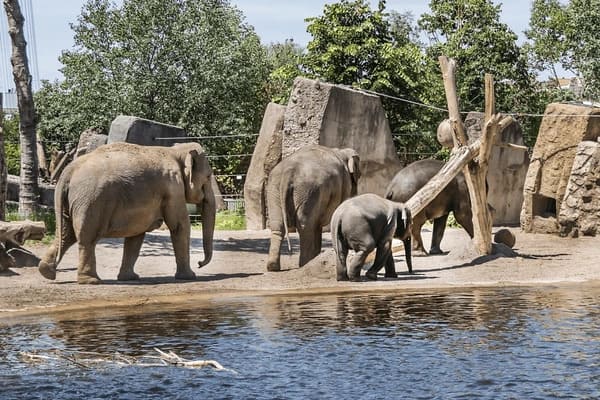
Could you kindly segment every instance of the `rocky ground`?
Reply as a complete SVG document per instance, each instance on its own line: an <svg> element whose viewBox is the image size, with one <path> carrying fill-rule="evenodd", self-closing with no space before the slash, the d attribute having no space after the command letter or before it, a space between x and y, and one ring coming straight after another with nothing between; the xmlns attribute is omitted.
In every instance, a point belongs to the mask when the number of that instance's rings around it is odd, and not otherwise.
<svg viewBox="0 0 600 400"><path fill-rule="evenodd" d="M600 285L600 237L561 238L553 235L524 234L519 228L510 228L517 238L513 249L497 245L497 254L481 257L473 250L469 236L461 229L448 229L442 243L446 255L413 257L414 274L408 275L402 248L395 253L396 269L400 274L398 279L384 279L382 269L379 280L352 283L336 281L334 254L327 235L321 255L302 268L297 268L298 250L297 236L292 234L293 255L287 255L287 246L283 249L282 264L284 270L280 272L267 272L265 267L269 243L269 231L219 231L215 233L215 253L211 263L200 270L195 265L203 257L200 232L193 232L191 257L197 276L197 281L185 282L174 280L175 262L168 233L159 231L148 234L135 268L142 280L134 282L120 282L116 280L122 251L122 240L104 240L97 246L98 275L105 281L103 285L78 285L76 281L77 247L73 246L60 264L56 281L45 280L38 272L36 267L26 267L13 270L0 276L0 318L45 312L117 305L135 305L153 303L172 303L206 297L256 295L296 292L342 292L364 290L392 290L479 286L570 284ZM39 257L45 252L46 246L40 244L28 247ZM427 247L430 241L430 232L424 232L423 236Z"/></svg>

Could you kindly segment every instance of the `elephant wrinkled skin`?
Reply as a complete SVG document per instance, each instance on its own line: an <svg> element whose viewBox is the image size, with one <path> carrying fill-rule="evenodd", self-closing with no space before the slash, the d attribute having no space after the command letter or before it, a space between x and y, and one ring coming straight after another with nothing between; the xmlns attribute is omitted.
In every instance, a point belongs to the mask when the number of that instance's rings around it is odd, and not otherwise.
<svg viewBox="0 0 600 400"><path fill-rule="evenodd" d="M76 159L65 169L56 186L55 193L56 239L39 263L39 271L46 279L55 279L57 266L68 248L77 242L79 247L78 283L101 283L96 271L95 246L101 238L125 238L123 255L118 280L140 279L133 269L146 233L155 229L165 222L170 232L177 266L175 279L196 279L189 260L190 224L186 203L197 204L201 210L203 223L203 243L205 258L199 265L203 266L211 260L215 219L215 200L210 181L212 171L201 146L197 143L179 144L172 147L148 147L125 143L115 143L102 146L90 153Z"/></svg>
<svg viewBox="0 0 600 400"><path fill-rule="evenodd" d="M318 145L312 145L303 148L281 161L270 173L267 186L267 204L271 237L267 271L280 271L280 251L282 239L287 233L288 228L295 227L298 231L300 242L300 254L299 265L303 266L321 252L322 227L327 226L336 207L347 198L356 194L357 183L360 176L359 155L352 149L344 149L330 148Z"/></svg>
<svg viewBox="0 0 600 400"><path fill-rule="evenodd" d="M337 271L336 275L337 281L360 281L360 272L368 255L376 248L376 256L373 264L366 274L367 279L375 280L380 269L385 265L385 277L392 278L397 278L392 251L392 239L395 237L403 241L404 245L406 261L409 273L412 273L411 248L411 232L412 220L410 210L402 204L385 199L375 194L368 193L344 201L335 211L332 217L331 224L332 243L336 254ZM356 251L349 265L345 264L350 249Z"/></svg>

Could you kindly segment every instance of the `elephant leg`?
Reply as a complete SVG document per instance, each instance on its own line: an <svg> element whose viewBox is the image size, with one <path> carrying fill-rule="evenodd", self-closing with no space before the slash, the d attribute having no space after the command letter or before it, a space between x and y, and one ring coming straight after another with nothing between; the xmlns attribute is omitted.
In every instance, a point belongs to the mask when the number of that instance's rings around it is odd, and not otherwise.
<svg viewBox="0 0 600 400"><path fill-rule="evenodd" d="M370 251L360 250L355 253L348 267L348 277L350 281L360 281L360 272Z"/></svg>
<svg viewBox="0 0 600 400"><path fill-rule="evenodd" d="M366 276L368 279L375 280L377 279L377 274L385 265L385 277L396 278L398 277L395 271L395 267L392 254L391 253L391 241L387 241L383 244L378 246L374 262L370 269L367 271ZM391 258L391 269L389 262Z"/></svg>
<svg viewBox="0 0 600 400"><path fill-rule="evenodd" d="M422 226L425 221L421 219L418 220L414 219L411 230L411 234L414 239L413 243L413 249L415 252L419 252L424 255L428 255L427 251L424 248L421 234L421 230Z"/></svg>
<svg viewBox="0 0 600 400"><path fill-rule="evenodd" d="M186 223L180 224L174 229L170 230L176 261L176 268L175 279L186 280L195 280L196 276L190 267L189 256L190 230L189 219Z"/></svg>
<svg viewBox="0 0 600 400"><path fill-rule="evenodd" d="M142 234L124 239L124 246L122 262L117 279L121 281L134 280L138 280L139 276L134 271L134 265L138 257L146 233L142 233Z"/></svg>
<svg viewBox="0 0 600 400"><path fill-rule="evenodd" d="M429 253L433 255L436 254L444 254L440 247L441 241L443 237L445 230L448 217L448 214L438 217L438 218L434 219L433 225L433 229L431 247Z"/></svg>
<svg viewBox="0 0 600 400"><path fill-rule="evenodd" d="M346 263L348 254L348 248L344 243L340 243L340 247L337 251L336 266L336 281L347 281L349 280Z"/></svg>
<svg viewBox="0 0 600 400"><path fill-rule="evenodd" d="M298 229L300 244L300 253L299 266L301 267L317 256L318 256L321 250L322 236L322 227L311 225L302 229Z"/></svg>
<svg viewBox="0 0 600 400"><path fill-rule="evenodd" d="M280 260L280 254L281 244L283 239L283 235L281 231L272 231L271 236L269 250L269 254L267 264L267 271L281 271Z"/></svg>
<svg viewBox="0 0 600 400"><path fill-rule="evenodd" d="M47 251L38 265L38 269L42 276L53 281L56 277L57 266L68 249L77 242L77 240L69 221L68 226L65 231L62 238L62 244L60 244L61 236L57 236ZM59 243L60 245L61 253L58 255Z"/></svg>
<svg viewBox="0 0 600 400"><path fill-rule="evenodd" d="M96 241L88 244L79 244L79 256L78 273L77 282L81 284L97 284L102 283L96 271L96 262L95 253Z"/></svg>

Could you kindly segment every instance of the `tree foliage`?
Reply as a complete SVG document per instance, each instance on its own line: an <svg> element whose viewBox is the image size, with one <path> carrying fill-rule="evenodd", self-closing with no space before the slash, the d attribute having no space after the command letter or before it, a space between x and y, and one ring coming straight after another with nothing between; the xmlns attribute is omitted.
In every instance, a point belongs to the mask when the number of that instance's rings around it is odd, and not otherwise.
<svg viewBox="0 0 600 400"><path fill-rule="evenodd" d="M600 0L572 0L568 3L564 3L557 0L535 0L532 5L530 24L530 28L526 33L528 38L527 49L534 68L539 71L550 70L554 78L558 81L557 67L561 67L584 79L584 96L596 101L600 100L600 63L598 56L600 49L600 39L598 35L598 27L600 23Z"/></svg>
<svg viewBox="0 0 600 400"><path fill-rule="evenodd" d="M281 104L287 104L293 83L295 78L303 74L302 67L304 49L293 41L293 39L289 39L282 43L272 43L266 47L268 60L271 72L270 72L267 84L267 92L271 101Z"/></svg>
<svg viewBox="0 0 600 400"><path fill-rule="evenodd" d="M307 30L313 36L307 47L307 53L304 59L304 67L309 75L330 82L378 92L393 97L419 102L430 100L433 87L439 87L432 78L432 70L418 44L414 40L414 32L409 15L385 12L385 1L379 1L376 9L372 9L367 0L343 0L337 3L325 5L322 16L307 19L308 25ZM429 153L438 149L431 136L422 136L420 132L431 132L433 118L428 111L405 101L385 98L384 103L395 139L396 146L400 150L408 148Z"/></svg>
<svg viewBox="0 0 600 400"><path fill-rule="evenodd" d="M63 52L60 58L64 82L44 83L37 97L41 133L47 141L60 138L76 139L83 130L91 127L107 129L111 121L119 114L131 115L181 126L194 136L243 135L257 133L267 99L264 85L269 72L266 53L253 29L245 23L242 14L226 0L126 0L119 6L108 0L87 0L76 23L72 24L75 46ZM252 142L248 137L202 141L209 153L228 154L248 153ZM246 158L214 158L217 169L224 173L236 172L250 161Z"/></svg>

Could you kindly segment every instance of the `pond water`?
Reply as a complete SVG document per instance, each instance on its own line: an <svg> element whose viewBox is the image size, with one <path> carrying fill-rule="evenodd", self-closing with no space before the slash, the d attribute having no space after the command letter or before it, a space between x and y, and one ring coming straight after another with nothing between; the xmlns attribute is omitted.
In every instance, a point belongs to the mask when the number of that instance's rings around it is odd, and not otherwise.
<svg viewBox="0 0 600 400"><path fill-rule="evenodd" d="M284 296L240 298L156 309L147 307L13 320L0 319L0 399L165 399L377 399L388 398L433 399L493 399L600 398L600 288L545 288L508 288L305 296ZM56 350L111 354L117 352L130 356L152 354L154 347L174 352L188 359L214 359L233 371L171 367L122 366L107 364L86 368L66 359L50 360L33 363L24 361L19 352L50 354Z"/></svg>

